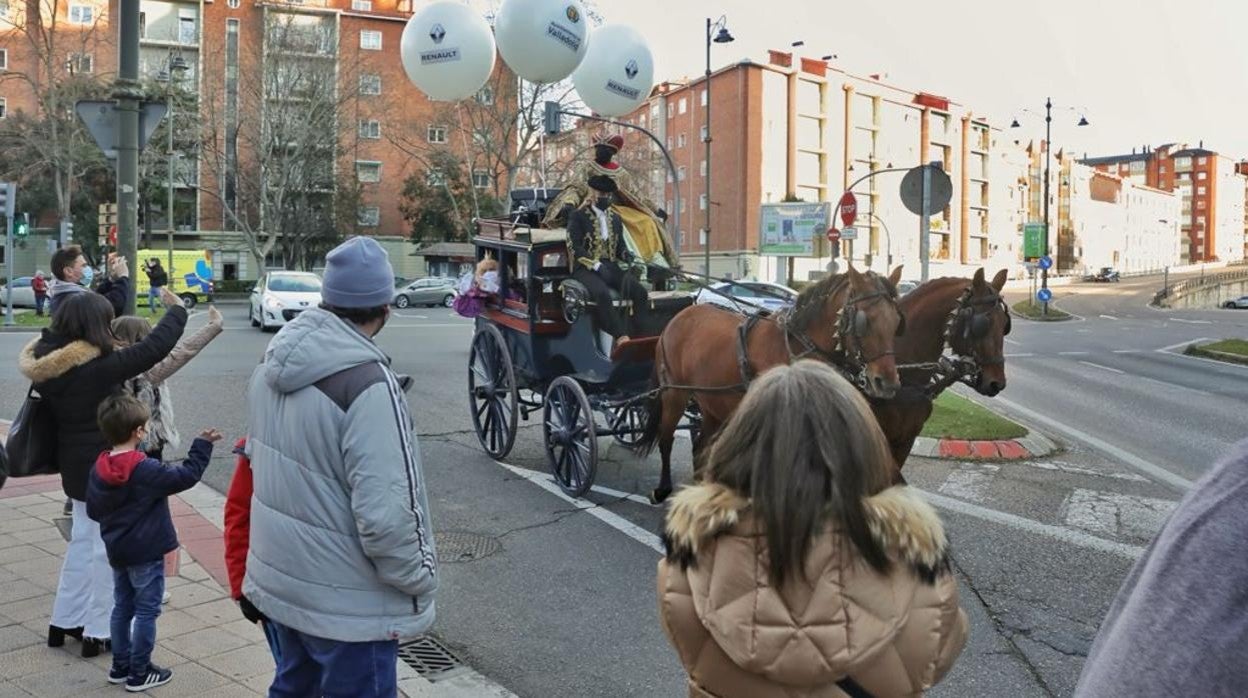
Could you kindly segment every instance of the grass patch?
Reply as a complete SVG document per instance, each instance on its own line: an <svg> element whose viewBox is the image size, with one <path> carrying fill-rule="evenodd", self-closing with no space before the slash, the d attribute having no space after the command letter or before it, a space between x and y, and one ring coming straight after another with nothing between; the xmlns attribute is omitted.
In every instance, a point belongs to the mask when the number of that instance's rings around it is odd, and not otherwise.
<svg viewBox="0 0 1248 698"><path fill-rule="evenodd" d="M921 436L940 439L945 438L973 440L997 440L1017 438L1024 436L1028 433L1027 429L986 409L974 402L947 390L935 399L932 415L925 424Z"/></svg>
<svg viewBox="0 0 1248 698"><path fill-rule="evenodd" d="M1071 315L1059 309L1051 302L1048 304L1048 314L1044 315L1043 305L1031 299L1016 302L1011 309L1017 314L1028 319L1040 321L1052 321L1067 320L1071 318Z"/></svg>
<svg viewBox="0 0 1248 698"><path fill-rule="evenodd" d="M1203 345L1194 345L1187 347L1185 354L1232 363L1248 365L1248 340L1236 339L1227 339Z"/></svg>
<svg viewBox="0 0 1248 698"><path fill-rule="evenodd" d="M16 308L14 320L16 326L42 328L50 325L50 317L47 306L45 306L45 315L37 316L33 310ZM136 308L136 316L147 318L153 323L157 322L164 313L163 308L157 310L155 314L151 313L146 306ZM1 326L4 320L0 320Z"/></svg>

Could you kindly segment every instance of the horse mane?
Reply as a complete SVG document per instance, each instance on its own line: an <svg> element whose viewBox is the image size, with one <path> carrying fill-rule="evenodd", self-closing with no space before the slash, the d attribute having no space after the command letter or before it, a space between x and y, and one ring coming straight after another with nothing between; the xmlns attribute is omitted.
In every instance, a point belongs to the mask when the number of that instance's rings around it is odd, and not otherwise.
<svg viewBox="0 0 1248 698"><path fill-rule="evenodd" d="M974 282L970 279L961 277L943 277L921 284L908 294L904 300L906 305L921 305L928 302L928 298L947 289L956 284L964 284L968 286Z"/></svg>
<svg viewBox="0 0 1248 698"><path fill-rule="evenodd" d="M820 317L824 303L849 283L848 273L841 273L827 276L801 291L785 319L785 324L796 332L803 332Z"/></svg>

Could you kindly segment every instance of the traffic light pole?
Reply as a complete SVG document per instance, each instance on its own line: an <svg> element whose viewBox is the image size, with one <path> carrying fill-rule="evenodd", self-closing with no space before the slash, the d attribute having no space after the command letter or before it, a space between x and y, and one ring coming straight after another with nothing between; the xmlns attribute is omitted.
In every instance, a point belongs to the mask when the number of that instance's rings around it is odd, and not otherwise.
<svg viewBox="0 0 1248 698"><path fill-rule="evenodd" d="M137 236L138 220L137 201L140 128L139 121L142 93L138 80L139 50L139 20L140 0L120 0L119 58L117 78L112 96L117 100L117 155L118 248L127 260L132 277L137 271ZM125 314L134 315L136 301L133 283L125 304Z"/></svg>
<svg viewBox="0 0 1248 698"><path fill-rule="evenodd" d="M5 213L6 227L6 241L5 254L7 267L6 294L4 326L12 326L16 324L14 318L13 303L15 271L15 241L13 228L16 204L16 183L10 182L0 185L4 187L4 206L0 209L0 213Z"/></svg>

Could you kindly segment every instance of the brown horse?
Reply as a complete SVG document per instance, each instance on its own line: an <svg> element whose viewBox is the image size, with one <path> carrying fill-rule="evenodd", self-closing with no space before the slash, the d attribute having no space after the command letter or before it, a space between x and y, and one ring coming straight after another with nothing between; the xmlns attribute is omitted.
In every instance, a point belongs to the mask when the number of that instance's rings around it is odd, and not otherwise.
<svg viewBox="0 0 1248 698"><path fill-rule="evenodd" d="M655 351L654 396L647 401L646 429L633 450L644 456L658 444L662 459L661 481L650 497L656 502L663 501L672 491L670 458L675 431L691 399L695 399L701 416L700 432L694 442L695 456L736 409L751 378L769 368L811 356L823 359L849 374L861 374L867 395L887 399L901 387L893 354L895 337L904 326L895 288L901 272L900 266L887 279L871 272L859 273L851 267L847 273L828 277L802 291L792 309L773 316L748 319L739 314L710 304L692 306L680 312L664 329Z"/></svg>
<svg viewBox="0 0 1248 698"><path fill-rule="evenodd" d="M987 282L982 268L971 278L941 278L922 284L903 298L898 305L906 317L907 331L894 345L903 388L891 399L870 399L873 410L888 440L897 468L897 477L932 410L932 401L948 383L931 390L935 372L927 368L903 368L908 364L930 364L940 359L947 345L972 371L962 379L982 394L992 398L1006 387L1003 346L1011 327L1010 315L1000 294L1006 279L1006 270L1001 270L991 282Z"/></svg>

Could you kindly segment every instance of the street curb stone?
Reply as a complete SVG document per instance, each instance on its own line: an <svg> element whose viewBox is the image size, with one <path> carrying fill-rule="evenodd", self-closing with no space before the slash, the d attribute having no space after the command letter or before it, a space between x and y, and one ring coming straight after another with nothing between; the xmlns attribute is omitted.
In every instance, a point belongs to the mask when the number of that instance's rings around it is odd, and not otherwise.
<svg viewBox="0 0 1248 698"><path fill-rule="evenodd" d="M1017 439L999 440L982 440L938 439L927 437L917 437L911 451L911 455L927 458L962 460L1003 460L1007 461L1024 460L1048 456L1058 450L1058 445L1046 436L1035 431L1030 431L1027 435Z"/></svg>

